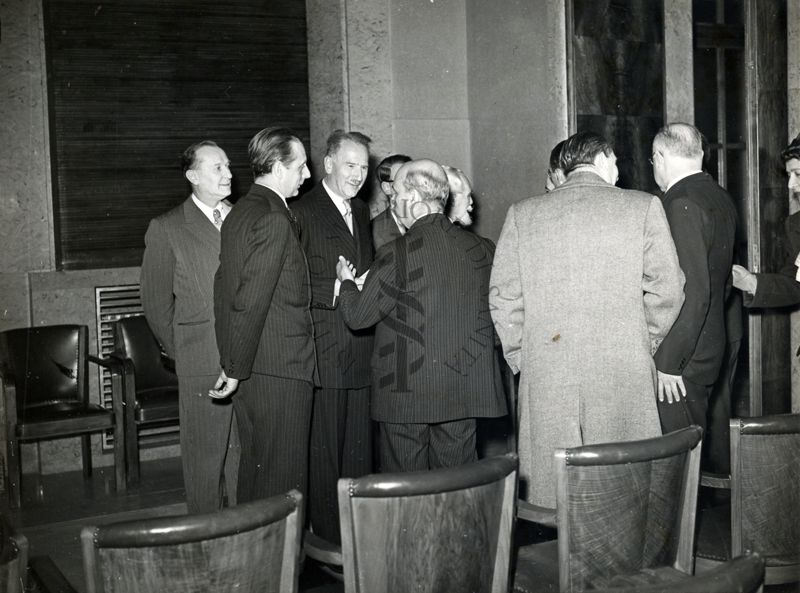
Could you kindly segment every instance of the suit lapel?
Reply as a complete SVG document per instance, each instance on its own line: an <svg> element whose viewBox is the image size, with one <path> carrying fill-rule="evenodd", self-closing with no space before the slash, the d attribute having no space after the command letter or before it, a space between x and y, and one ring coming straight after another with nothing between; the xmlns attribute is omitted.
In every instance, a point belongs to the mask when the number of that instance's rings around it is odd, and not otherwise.
<svg viewBox="0 0 800 593"><path fill-rule="evenodd" d="M317 205L316 206L321 221L325 224L326 230L326 239L329 241L333 239L347 247L347 253L340 254L352 262L356 261L357 253L356 241L354 236L350 231L341 213L336 206L320 182L319 188L319 192L316 196ZM354 231L355 233L356 221L355 211L353 214Z"/></svg>
<svg viewBox="0 0 800 593"><path fill-rule="evenodd" d="M220 233L214 225L194 203L191 197L184 202L184 219L187 232L193 235L203 242L206 243L217 252L219 252L220 246Z"/></svg>

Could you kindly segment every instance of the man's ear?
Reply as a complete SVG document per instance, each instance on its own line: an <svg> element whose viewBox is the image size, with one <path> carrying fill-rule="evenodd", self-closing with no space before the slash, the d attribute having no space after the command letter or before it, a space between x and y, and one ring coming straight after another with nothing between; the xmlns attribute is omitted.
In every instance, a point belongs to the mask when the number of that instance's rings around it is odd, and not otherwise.
<svg viewBox="0 0 800 593"><path fill-rule="evenodd" d="M192 169L188 169L185 173L185 176L188 181L193 185L198 185L198 183L199 179L196 171Z"/></svg>
<svg viewBox="0 0 800 593"><path fill-rule="evenodd" d="M324 167L326 174L330 174L332 172L333 168L333 159L329 156L325 156L323 160Z"/></svg>
<svg viewBox="0 0 800 593"><path fill-rule="evenodd" d="M382 181L380 184L381 191L386 195L388 196L391 192L391 183L387 181Z"/></svg>

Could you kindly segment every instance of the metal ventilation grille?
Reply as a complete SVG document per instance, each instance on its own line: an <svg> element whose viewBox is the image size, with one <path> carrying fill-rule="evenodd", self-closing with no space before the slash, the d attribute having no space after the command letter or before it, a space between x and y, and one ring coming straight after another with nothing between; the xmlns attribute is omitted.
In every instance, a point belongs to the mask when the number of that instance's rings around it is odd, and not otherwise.
<svg viewBox="0 0 800 593"><path fill-rule="evenodd" d="M121 318L143 314L143 310L140 297L140 286L136 284L115 286L95 287L98 354L101 358L107 357L114 350L114 341L112 331L112 323ZM98 371L100 398L102 405L110 409L112 405L111 378L107 369L98 365ZM106 431L103 437L103 449L113 449L113 433Z"/></svg>

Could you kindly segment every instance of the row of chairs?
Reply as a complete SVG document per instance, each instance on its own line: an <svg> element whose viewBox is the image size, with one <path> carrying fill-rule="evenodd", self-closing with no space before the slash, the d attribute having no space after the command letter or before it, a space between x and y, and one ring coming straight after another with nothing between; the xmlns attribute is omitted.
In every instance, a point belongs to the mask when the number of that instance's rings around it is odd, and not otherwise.
<svg viewBox="0 0 800 593"><path fill-rule="evenodd" d="M143 316L134 316L113 322L114 351L108 358L99 358L88 353L88 327L84 325L58 325L0 331L0 374L3 404L5 408L7 487L12 507L19 508L21 501L21 476L20 443L73 436L81 436L83 471L87 478L92 470L90 434L102 431L113 431L115 478L118 491L124 492L129 483L135 484L139 478L139 428L146 425L174 424L178 422L178 399L177 376L168 369L159 347ZM112 409L89 402L89 363L105 367L111 379Z"/></svg>
<svg viewBox="0 0 800 593"><path fill-rule="evenodd" d="M549 574L558 574L555 590L653 593L657 591L754 592L763 584L764 562L757 554L746 554L702 574L691 576L691 555L685 542L693 530L685 521L690 491L698 485L689 475L696 467L700 431L689 429L668 437L620 445L601 445L559 452L559 487L567 497L558 501L558 542L521 549L512 568L517 459L513 454L486 459L467 466L427 472L375 475L339 481L344 589L348 593L440 592L451 591L506 593L512 581L515 591L550 591ZM87 592L113 593L198 590L289 593L297 591L303 518L302 495L295 491L205 515L173 517L85 527L81 533ZM41 559L31 560L37 582L47 591L54 570ZM534 567L528 562L533 555L555 548L557 557ZM608 530L608 509L614 507L616 529ZM69 593L62 578L55 578L56 589ZM607 468L616 468L614 478L602 477Z"/></svg>

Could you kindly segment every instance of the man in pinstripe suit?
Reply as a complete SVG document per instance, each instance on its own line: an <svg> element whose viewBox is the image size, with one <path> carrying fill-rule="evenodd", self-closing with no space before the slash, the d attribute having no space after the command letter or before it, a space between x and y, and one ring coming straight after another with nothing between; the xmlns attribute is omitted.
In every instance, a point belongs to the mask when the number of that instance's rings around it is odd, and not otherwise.
<svg viewBox="0 0 800 593"><path fill-rule="evenodd" d="M340 308L348 325L355 330L377 325L372 360L372 418L380 423L379 450L382 471L411 471L458 465L476 460L476 417L499 417L506 413L505 396L499 388L499 368L494 351L494 331L488 304L489 278L493 255L492 243L453 225L443 212L449 189L446 174L438 164L428 159L405 163L395 176L396 214L409 232L379 250L360 294L349 262L341 257L336 272L341 281Z"/></svg>
<svg viewBox="0 0 800 593"><path fill-rule="evenodd" d="M367 177L370 139L361 133L336 130L328 138L324 165L326 174L322 181L298 200L293 207L301 230L301 242L309 264L312 296L311 311L314 323L319 383L314 395L310 446L308 515L314 532L327 540L339 543L340 535L336 482L342 477L359 477L372 471L372 442L369 410L370 386L369 358L373 344L372 330L354 331L345 325L334 296L336 284L335 271L338 255L345 255L361 274L371 266L373 255L368 206L357 195Z"/></svg>
<svg viewBox="0 0 800 593"><path fill-rule="evenodd" d="M210 140L191 145L182 155L183 172L192 189L192 194L182 204L151 221L145 237L146 246L141 271L141 295L146 318L153 332L169 356L175 359L179 383L179 405L181 453L188 512L193 513L213 512L222 507L224 489L231 505L236 503L236 473L238 462L238 441L232 427L232 405L208 397L207 390L219 374L219 357L214 333L213 280L219 261L221 223L232 207L225 199L231 192L231 174L226 153Z"/></svg>
<svg viewBox="0 0 800 593"><path fill-rule="evenodd" d="M242 449L237 496L240 502L261 499L295 488L306 494L308 446L315 361L307 263L300 244L295 220L286 202L309 176L304 146L291 131L283 128L267 128L254 136L247 148L255 180L248 194L238 201L223 225L219 268L215 281L216 336L220 351L222 371L210 395L220 398L233 397Z"/></svg>

